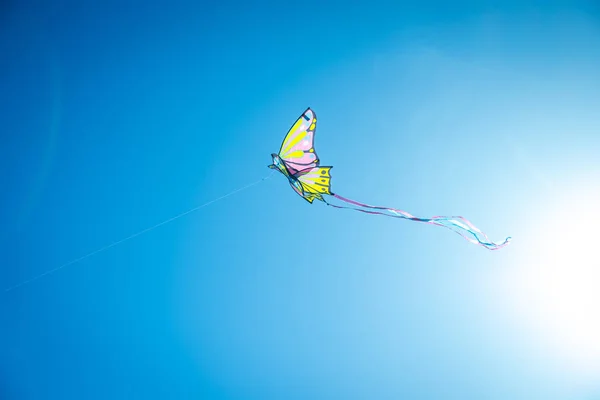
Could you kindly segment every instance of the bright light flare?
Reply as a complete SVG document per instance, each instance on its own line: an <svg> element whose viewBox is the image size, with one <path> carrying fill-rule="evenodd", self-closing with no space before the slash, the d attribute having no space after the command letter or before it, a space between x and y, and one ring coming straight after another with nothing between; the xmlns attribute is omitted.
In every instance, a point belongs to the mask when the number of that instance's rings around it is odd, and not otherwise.
<svg viewBox="0 0 600 400"><path fill-rule="evenodd" d="M520 261L507 275L505 297L514 301L510 306L520 325L531 334L532 346L542 350L544 357L554 362L562 372L572 374L580 378L600 377L600 180L595 186L590 187L589 182L580 189L565 188L565 194L549 200L532 219L527 221L526 235L519 238L522 245L518 251Z"/></svg>

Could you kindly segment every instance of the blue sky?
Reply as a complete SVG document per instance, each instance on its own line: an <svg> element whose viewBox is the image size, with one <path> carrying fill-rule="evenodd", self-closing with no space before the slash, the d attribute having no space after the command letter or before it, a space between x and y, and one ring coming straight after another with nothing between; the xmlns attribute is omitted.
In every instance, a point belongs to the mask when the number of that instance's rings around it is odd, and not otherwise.
<svg viewBox="0 0 600 400"><path fill-rule="evenodd" d="M58 2L54 4L8 1L0 5L0 128L0 181L5 189L0 208L0 282L8 288L266 176L271 152L276 152L287 129L308 105L320 117L315 144L323 164L333 165L333 192L359 201L400 208L418 216L463 214L496 241L513 235L512 245L494 253L478 247L441 228L333 209L301 200L280 175L3 295L0 304L0 397L8 399L204 398L217 399L343 398L478 399L590 399L600 396L599 258L594 239L600 201L600 9L592 2L472 2L454 3L326 2L241 5L237 3Z"/></svg>

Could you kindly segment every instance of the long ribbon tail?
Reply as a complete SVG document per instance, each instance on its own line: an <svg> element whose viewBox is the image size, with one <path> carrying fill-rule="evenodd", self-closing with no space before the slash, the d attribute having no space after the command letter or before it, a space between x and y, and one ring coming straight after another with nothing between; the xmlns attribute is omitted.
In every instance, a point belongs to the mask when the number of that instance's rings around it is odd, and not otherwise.
<svg viewBox="0 0 600 400"><path fill-rule="evenodd" d="M369 205L345 198L336 194L331 195L341 201L359 207L365 208L368 210L351 207L336 205L325 201L326 204L332 207L342 209L349 209L369 214L398 218L440 226L447 228L458 234L471 243L482 246L490 250L497 250L502 248L510 243L512 237L508 237L501 243L497 243L490 240L487 235L477 228L468 220L461 216L434 216L430 218L418 218L405 211L393 208Z"/></svg>

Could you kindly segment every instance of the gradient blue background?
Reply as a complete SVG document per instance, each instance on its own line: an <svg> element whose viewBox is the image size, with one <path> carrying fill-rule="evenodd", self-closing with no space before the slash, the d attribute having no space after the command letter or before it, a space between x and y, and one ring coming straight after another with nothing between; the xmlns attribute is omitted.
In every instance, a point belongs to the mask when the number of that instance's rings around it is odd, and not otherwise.
<svg viewBox="0 0 600 400"><path fill-rule="evenodd" d="M359 201L397 207L419 216L463 214L497 241L511 234L515 242L499 252L486 251L441 228L354 213L302 201L280 175L136 238L2 295L0 321L0 398L5 399L589 399L600 397L600 368L572 368L543 341L545 331L531 332L514 315L521 306L501 282L518 281L528 259L543 264L544 241L575 234L539 222L566 217L544 207L567 191L600 183L600 9L592 2L422 2L418 5L363 2L182 3L78 1L30 2L0 1L0 221L0 283L8 288L154 224L262 178L288 127L310 105L320 118L315 145L324 164L333 166L333 191Z"/></svg>

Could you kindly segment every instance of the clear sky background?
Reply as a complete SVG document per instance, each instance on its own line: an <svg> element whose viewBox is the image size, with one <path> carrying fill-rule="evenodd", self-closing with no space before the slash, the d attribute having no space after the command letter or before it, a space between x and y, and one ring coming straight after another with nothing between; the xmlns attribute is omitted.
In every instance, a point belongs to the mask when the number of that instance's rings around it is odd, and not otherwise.
<svg viewBox="0 0 600 400"><path fill-rule="evenodd" d="M335 209L302 201L279 175L189 215L0 296L0 399L596 399L600 394L600 258L597 245L600 197L600 7L592 1L413 2L257 2L164 2L60 1L0 1L0 229L0 283L8 288L268 175L271 152L276 152L287 129L309 105L319 118L315 145L324 165L333 165L332 191L359 201L400 208L419 216L463 214L496 241L513 235L513 244L495 253L473 245L443 228Z"/></svg>

